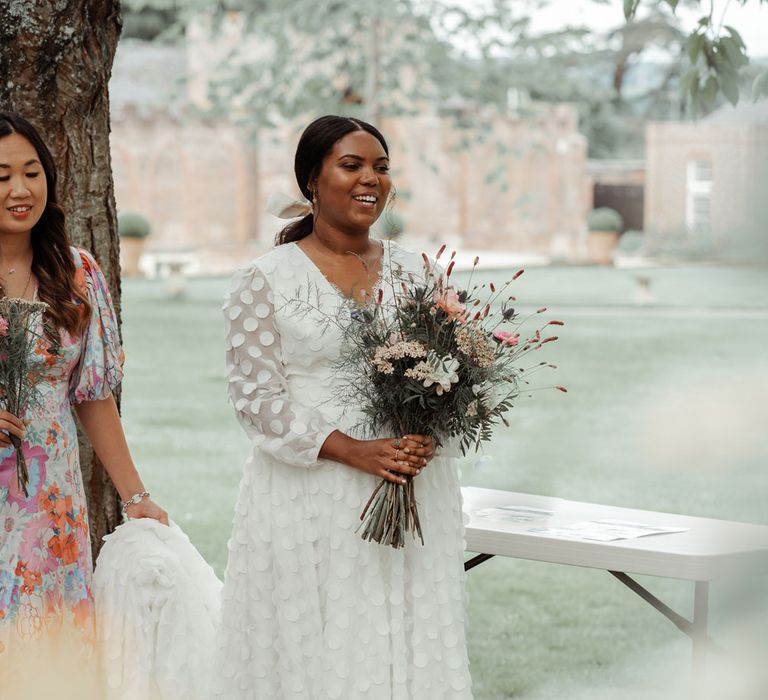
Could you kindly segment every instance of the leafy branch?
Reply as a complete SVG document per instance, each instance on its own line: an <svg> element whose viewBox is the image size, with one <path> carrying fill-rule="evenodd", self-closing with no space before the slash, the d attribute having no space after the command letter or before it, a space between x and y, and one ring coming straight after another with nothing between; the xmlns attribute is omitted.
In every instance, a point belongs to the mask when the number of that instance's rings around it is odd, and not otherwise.
<svg viewBox="0 0 768 700"><path fill-rule="evenodd" d="M690 66L680 79L679 90L694 115L708 112L715 106L719 95L723 96L734 106L740 99L740 74L749 61L744 41L736 29L724 23L729 3L727 3L719 20L715 17L713 0L708 0L709 11L702 15L697 24L686 40L686 51ZM639 8L644 4L665 5L675 12L681 0L624 0L624 14L628 23L635 22ZM752 85L752 100L768 96L768 68L756 75ZM736 0L742 7L752 0ZM754 0L758 4L766 4L767 0ZM697 5L704 5L703 0L698 0Z"/></svg>

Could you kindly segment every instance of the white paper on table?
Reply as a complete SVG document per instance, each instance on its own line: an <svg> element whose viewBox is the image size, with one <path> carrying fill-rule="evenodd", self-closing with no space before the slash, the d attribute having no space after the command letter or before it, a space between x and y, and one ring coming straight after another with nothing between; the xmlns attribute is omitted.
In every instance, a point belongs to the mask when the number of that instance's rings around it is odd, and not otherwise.
<svg viewBox="0 0 768 700"><path fill-rule="evenodd" d="M532 528L527 532L553 537L604 542L636 538L653 535L678 533L687 531L688 528L675 528L654 526L646 524L617 520L597 520L580 522L551 528Z"/></svg>
<svg viewBox="0 0 768 700"><path fill-rule="evenodd" d="M552 516L555 512L526 506L511 505L513 506L500 506L482 509L475 512L474 515L478 517L496 521L517 522L531 522L536 520L545 519Z"/></svg>

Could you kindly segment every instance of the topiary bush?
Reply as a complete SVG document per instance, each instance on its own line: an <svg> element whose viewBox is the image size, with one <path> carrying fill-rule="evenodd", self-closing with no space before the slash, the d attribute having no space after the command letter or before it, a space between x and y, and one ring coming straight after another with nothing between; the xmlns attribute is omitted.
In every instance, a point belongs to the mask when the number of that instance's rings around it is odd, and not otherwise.
<svg viewBox="0 0 768 700"><path fill-rule="evenodd" d="M137 212L129 211L118 212L117 221L118 233L120 237L137 238L144 238L150 235L151 231L151 226L148 220L142 215Z"/></svg>
<svg viewBox="0 0 768 700"><path fill-rule="evenodd" d="M608 207L599 207L590 211L587 217L587 223L589 231L610 231L621 232L623 229L623 219L617 211Z"/></svg>

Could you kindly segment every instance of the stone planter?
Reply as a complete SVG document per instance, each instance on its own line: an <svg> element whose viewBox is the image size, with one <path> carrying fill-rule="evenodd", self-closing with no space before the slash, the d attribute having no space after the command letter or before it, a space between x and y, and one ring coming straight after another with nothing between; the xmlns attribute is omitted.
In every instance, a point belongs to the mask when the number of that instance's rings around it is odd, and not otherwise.
<svg viewBox="0 0 768 700"><path fill-rule="evenodd" d="M618 242L619 234L617 231L590 231L588 235L587 242L588 255L590 262L597 264L608 265L612 264L614 251Z"/></svg>
<svg viewBox="0 0 768 700"><path fill-rule="evenodd" d="M124 236L120 238L120 253L121 275L125 277L135 277L141 275L139 263L144 247L145 242L144 238L129 236Z"/></svg>

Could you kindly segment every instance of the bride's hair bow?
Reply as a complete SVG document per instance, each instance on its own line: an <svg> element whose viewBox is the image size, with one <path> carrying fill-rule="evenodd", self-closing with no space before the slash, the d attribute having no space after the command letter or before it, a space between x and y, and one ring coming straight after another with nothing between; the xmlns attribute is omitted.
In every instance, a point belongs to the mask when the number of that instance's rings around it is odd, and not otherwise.
<svg viewBox="0 0 768 700"><path fill-rule="evenodd" d="M304 198L296 199L282 193L272 193L269 197L267 203L267 211L277 217L283 219L291 219L300 217L304 217L312 213L312 204Z"/></svg>

